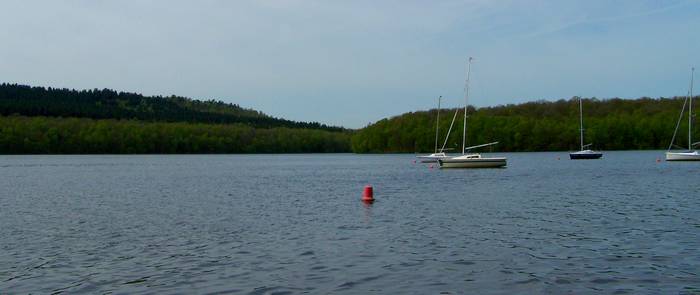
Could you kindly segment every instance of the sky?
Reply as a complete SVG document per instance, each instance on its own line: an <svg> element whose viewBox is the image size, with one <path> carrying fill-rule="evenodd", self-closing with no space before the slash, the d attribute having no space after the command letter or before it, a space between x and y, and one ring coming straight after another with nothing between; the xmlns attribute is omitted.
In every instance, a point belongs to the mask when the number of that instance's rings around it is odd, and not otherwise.
<svg viewBox="0 0 700 295"><path fill-rule="evenodd" d="M443 96L443 107L463 106L467 58L473 57L469 103L478 107L542 100L568 99L574 96L605 98L665 97L688 94L691 66L700 66L700 0L536 1L509 0L423 1L307 1L123 0L57 1L5 0L0 5L0 82L79 89L107 88L150 95L178 95L199 99L216 99L255 109L276 117L355 128L406 112L436 108L437 96Z"/></svg>

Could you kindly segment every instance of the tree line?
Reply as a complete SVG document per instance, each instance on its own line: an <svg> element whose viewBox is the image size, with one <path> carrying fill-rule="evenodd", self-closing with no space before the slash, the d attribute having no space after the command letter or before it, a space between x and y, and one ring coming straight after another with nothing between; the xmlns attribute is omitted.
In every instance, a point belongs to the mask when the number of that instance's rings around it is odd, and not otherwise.
<svg viewBox="0 0 700 295"><path fill-rule="evenodd" d="M0 87L0 115L8 116L13 115L86 118L99 119L115 119L140 120L154 122L182 122L220 124L228 124L239 123L260 128L271 128L276 127L318 129L333 131L346 131L341 127L329 126L315 122L299 122L271 117L259 111L243 108L236 104L213 100L202 101L179 96L144 96L140 94L116 91L108 89L81 90L35 87L25 85L2 83Z"/></svg>
<svg viewBox="0 0 700 295"><path fill-rule="evenodd" d="M41 117L32 117L16 116L0 116L0 154L141 154L156 153L160 154L177 153L312 153L349 152L350 133L313 129L280 127L270 128L257 128L244 124L214 124L179 122L152 122L131 120Z"/></svg>
<svg viewBox="0 0 700 295"><path fill-rule="evenodd" d="M203 101L176 96L151 96L108 90L75 90L35 87L13 84L0 84L0 153L4 154L155 153L286 153L309 152L403 153L428 152L434 150L436 109L408 113L378 121L359 130L352 130L315 123L297 122L274 118L257 111L215 100ZM481 108L468 107L468 146L498 141L498 145L486 149L493 151L536 151L577 150L579 146L578 97L566 100L540 101ZM681 97L661 98L643 98L635 99L584 99L585 143L592 143L594 149L609 150L640 149L664 149L668 147L685 98ZM462 122L460 113L445 146L456 153L461 146ZM442 146L455 109L441 110L439 142ZM687 118L680 122L676 146L687 147Z"/></svg>
<svg viewBox="0 0 700 295"><path fill-rule="evenodd" d="M470 106L468 110L467 145L474 145L498 141L499 144L486 149L486 151L546 151L579 150L579 99L575 97L567 100L530 102L516 105L512 104L476 109ZM609 150L652 149L665 149L669 146L685 97L660 98L656 99L645 97L633 100L616 98L601 100L595 98L583 99L584 111L585 143L592 143L594 149ZM413 112L381 120L358 131L352 137L352 151L357 153L416 152L430 152L434 150L437 109L426 111ZM462 137L462 113L459 114L445 148L451 148L453 152L460 152ZM440 111L440 145L441 147L456 109ZM680 147L687 147L687 136L683 136L688 127L687 116L680 124L676 145Z"/></svg>

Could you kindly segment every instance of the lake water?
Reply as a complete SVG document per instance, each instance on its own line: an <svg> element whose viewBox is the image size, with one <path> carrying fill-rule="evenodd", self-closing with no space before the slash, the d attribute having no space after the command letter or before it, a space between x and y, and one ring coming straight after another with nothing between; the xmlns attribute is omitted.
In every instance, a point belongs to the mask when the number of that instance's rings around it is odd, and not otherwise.
<svg viewBox="0 0 700 295"><path fill-rule="evenodd" d="M506 169L458 170L431 169L428 164L413 164L413 155L153 155L122 156L0 156L0 293L90 293L313 294L452 294L467 293L490 294L540 293L567 294L700 294L700 163L656 161L663 151L636 152L606 152L603 160L571 161L566 153L510 153ZM373 185L377 201L371 206L360 202L363 185Z"/></svg>

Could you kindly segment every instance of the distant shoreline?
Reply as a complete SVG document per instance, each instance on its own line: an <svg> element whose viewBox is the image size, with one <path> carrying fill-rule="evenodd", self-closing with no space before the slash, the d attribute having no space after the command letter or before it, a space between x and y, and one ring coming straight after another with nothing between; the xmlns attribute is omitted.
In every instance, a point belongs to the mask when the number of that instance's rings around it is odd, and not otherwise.
<svg viewBox="0 0 700 295"><path fill-rule="evenodd" d="M549 101L537 101L514 105L506 105L476 109L470 106L468 111L467 130L467 146L493 142L500 142L492 148L483 151L506 152L549 151L575 151L580 149L579 128L579 113L578 97L567 100ZM673 134L685 97L671 97L673 98L605 99L583 99L584 109L584 144L592 143L592 150L642 150L667 149L671 143ZM352 151L360 153L391 152L414 153L432 153L435 149L437 109L425 111L410 112L378 121L356 132L352 139ZM455 116L457 109L443 109L440 114L438 141L438 149L444 147L458 150L462 145L463 122L461 109L455 124L451 121ZM674 146L688 146L687 137L677 137ZM687 128L687 120L681 120L680 125L681 130ZM446 140L447 132L453 124L450 135ZM699 138L700 134L696 134L695 138Z"/></svg>
<svg viewBox="0 0 700 295"><path fill-rule="evenodd" d="M311 129L279 127L269 128L257 128L244 124L213 124L178 122L150 122L135 120L39 117L15 116L0 116L0 154L260 154L283 153L327 153L350 152L350 133Z"/></svg>
<svg viewBox="0 0 700 295"><path fill-rule="evenodd" d="M316 155L323 156L330 155L359 156L410 156L421 155L425 153L367 153L337 152L303 153L298 153L199 153L181 154L173 153L169 154L165 153L135 154L63 154L0 154L0 157L5 156L306 156ZM560 151L521 151L499 152L480 152L483 154L515 154L538 153L550 153L554 154L559 153L567 153L576 151L574 150L562 150ZM628 152L656 152L663 153L668 150L662 149L641 149L639 150L601 150L599 151L607 153ZM457 153L452 154L448 153L446 155L457 155Z"/></svg>

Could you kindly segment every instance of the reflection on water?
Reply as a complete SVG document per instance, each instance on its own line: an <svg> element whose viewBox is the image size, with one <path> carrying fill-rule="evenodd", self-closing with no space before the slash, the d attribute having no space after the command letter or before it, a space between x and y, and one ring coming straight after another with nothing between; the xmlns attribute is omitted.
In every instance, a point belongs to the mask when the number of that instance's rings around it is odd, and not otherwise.
<svg viewBox="0 0 700 295"><path fill-rule="evenodd" d="M481 294L547 293L686 294L700 293L700 254L697 241L700 232L699 163L655 162L662 152L606 152L606 159L594 161L557 160L566 153L510 153L507 169L465 170L442 170L414 162L413 155L382 155L90 156L0 156L0 293L192 293L286 294L291 293L405 293L422 294L475 292ZM360 199L365 184L374 185L376 204L364 204Z"/></svg>

